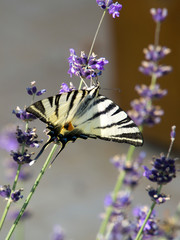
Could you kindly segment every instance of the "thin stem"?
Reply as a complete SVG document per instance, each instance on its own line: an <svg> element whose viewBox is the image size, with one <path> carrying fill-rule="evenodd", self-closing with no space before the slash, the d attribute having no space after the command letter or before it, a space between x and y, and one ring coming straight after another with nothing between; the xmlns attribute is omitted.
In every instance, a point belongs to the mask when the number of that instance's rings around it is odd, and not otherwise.
<svg viewBox="0 0 180 240"><path fill-rule="evenodd" d="M19 164L18 167L14 181L13 186L11 190L10 196L8 200L2 216L0 223L0 230L1 230L5 220L11 204L12 203L11 194L15 191L16 187L20 172L21 166L21 164ZM28 122L26 122L25 127L25 132L27 132L28 128ZM21 151L23 155L25 148L25 144L22 145L22 149Z"/></svg>
<svg viewBox="0 0 180 240"><path fill-rule="evenodd" d="M44 173L51 160L52 157L58 145L56 144L54 144L51 151L48 156L38 176L36 179L36 180L32 188L23 205L19 213L19 214L14 222L14 223L11 228L5 240L9 240L17 225L25 210L29 203L29 202L35 191Z"/></svg>
<svg viewBox="0 0 180 240"><path fill-rule="evenodd" d="M135 239L136 240L140 240L142 238L143 230L148 220L151 215L154 208L156 204L154 201L145 219L143 224L140 229Z"/></svg>
<svg viewBox="0 0 180 240"><path fill-rule="evenodd" d="M88 55L88 60L89 58L92 53L93 48L98 34L100 28L104 18L106 11L107 10L105 10L102 15L99 23L97 29L95 33L91 47Z"/></svg>
<svg viewBox="0 0 180 240"><path fill-rule="evenodd" d="M157 22L155 32L154 44L155 48L158 46L159 42L160 31L161 23L159 22Z"/></svg>
<svg viewBox="0 0 180 240"><path fill-rule="evenodd" d="M114 207L111 206L107 207L104 219L101 224L96 240L100 240L101 236L104 236L105 232L107 228L107 225L109 221L113 208ZM126 172L122 170L119 175L115 186L113 191L112 196L113 201L116 201L118 193L120 190L122 186L126 173ZM126 161L130 162L132 158L133 153L134 153L135 148L134 146L130 146L128 150Z"/></svg>
<svg viewBox="0 0 180 240"><path fill-rule="evenodd" d="M135 147L132 145L130 145L127 155L126 162L130 162L132 158L133 152L134 154Z"/></svg>
<svg viewBox="0 0 180 240"><path fill-rule="evenodd" d="M10 195L9 199L8 200L2 216L0 223L0 230L1 230L5 220L11 204L12 203L11 194L11 193L15 191L16 187L20 172L21 166L19 163L15 178L12 189Z"/></svg>
<svg viewBox="0 0 180 240"><path fill-rule="evenodd" d="M140 229L135 239L136 240L141 240L143 233L144 228L147 222L151 215L153 210L156 205L156 202L153 202L149 211L145 219L143 224ZM158 194L161 192L162 186L161 184L158 189Z"/></svg>
<svg viewBox="0 0 180 240"><path fill-rule="evenodd" d="M100 240L101 238L105 233L109 219L111 215L113 208L114 207L111 206L107 207L105 217L101 224L99 231L98 235L97 233L97 239L95 240ZM113 201L115 201L117 197L119 191L123 183L123 182L125 175L125 171L121 171L120 173L114 189L112 197Z"/></svg>

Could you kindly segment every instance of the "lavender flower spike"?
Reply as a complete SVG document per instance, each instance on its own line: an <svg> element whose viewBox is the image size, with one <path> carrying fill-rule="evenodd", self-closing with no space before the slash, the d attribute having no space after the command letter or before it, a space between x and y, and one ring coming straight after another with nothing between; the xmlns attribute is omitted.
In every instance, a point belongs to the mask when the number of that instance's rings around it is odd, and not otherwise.
<svg viewBox="0 0 180 240"><path fill-rule="evenodd" d="M121 16L120 15L120 10L122 9L122 5L117 2L115 3L110 5L109 9L108 10L110 15L111 13L113 18Z"/></svg>
<svg viewBox="0 0 180 240"><path fill-rule="evenodd" d="M151 11L150 12L155 22L160 22L164 21L168 14L168 10L165 8L162 9L160 8L157 9L153 8L149 10Z"/></svg>
<svg viewBox="0 0 180 240"><path fill-rule="evenodd" d="M72 78L72 75L74 75L87 79L91 79L100 75L102 70L104 70L104 65L108 63L108 61L104 58L102 58L96 59L96 56L93 52L92 54L88 59L88 57L82 50L81 55L79 58L76 54L74 49L70 49L70 57L68 58L69 64L69 68L68 72Z"/></svg>
<svg viewBox="0 0 180 240"><path fill-rule="evenodd" d="M113 18L121 16L120 15L120 10L122 9L122 5L117 2L115 3L114 4L112 0L96 0L97 3L103 10L108 9L109 14L113 14L112 15Z"/></svg>
<svg viewBox="0 0 180 240"><path fill-rule="evenodd" d="M171 141L174 141L175 140L176 132L175 133L176 126L172 126L172 130L170 135L171 137Z"/></svg>
<svg viewBox="0 0 180 240"><path fill-rule="evenodd" d="M160 185L161 184L166 184L171 181L172 181L172 179L176 177L176 172L175 161L174 159L166 158L162 153L161 156L158 158L154 158L154 160L152 164L153 165L152 169L147 168L149 167L144 166L144 176L150 180L150 181L155 182Z"/></svg>

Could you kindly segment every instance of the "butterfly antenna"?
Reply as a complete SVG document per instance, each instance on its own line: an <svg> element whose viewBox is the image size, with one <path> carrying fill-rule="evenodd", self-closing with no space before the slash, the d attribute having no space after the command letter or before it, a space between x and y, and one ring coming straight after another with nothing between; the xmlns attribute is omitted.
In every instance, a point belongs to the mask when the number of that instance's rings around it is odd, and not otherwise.
<svg viewBox="0 0 180 240"><path fill-rule="evenodd" d="M64 148L66 144L67 143L62 143L61 147L59 151L51 162L49 168L50 168L55 160Z"/></svg>
<svg viewBox="0 0 180 240"><path fill-rule="evenodd" d="M34 160L29 163L30 166L34 164L36 161L41 155L48 145L52 142L53 142L53 138L50 138L49 141L45 142L47 143L45 144L44 145L41 149L39 153L37 155Z"/></svg>

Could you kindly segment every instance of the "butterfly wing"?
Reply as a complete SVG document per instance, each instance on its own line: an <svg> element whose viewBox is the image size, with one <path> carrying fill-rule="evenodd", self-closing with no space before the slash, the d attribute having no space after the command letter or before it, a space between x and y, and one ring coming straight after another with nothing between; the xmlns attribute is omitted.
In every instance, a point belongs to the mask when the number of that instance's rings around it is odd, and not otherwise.
<svg viewBox="0 0 180 240"><path fill-rule="evenodd" d="M79 129L84 133L90 137L96 137L108 141L123 142L131 144L135 146L143 146L143 138L141 132L135 124L125 112L117 105L113 101L109 99L104 96L99 95L93 99L88 105L84 106L84 111L81 111L82 105L77 111L72 121L72 124Z"/></svg>
<svg viewBox="0 0 180 240"><path fill-rule="evenodd" d="M53 126L53 128L57 130L56 134L60 134L67 138L67 141L75 139L79 137L84 138L98 138L109 141L122 142L128 143L137 146L141 146L143 143L143 138L141 133L138 128L135 124L121 108L114 103L109 99L104 96L99 95L99 87L95 87L90 90L75 90L70 92L57 95L37 102L28 107L27 111L34 114L36 116L41 120L49 125Z"/></svg>

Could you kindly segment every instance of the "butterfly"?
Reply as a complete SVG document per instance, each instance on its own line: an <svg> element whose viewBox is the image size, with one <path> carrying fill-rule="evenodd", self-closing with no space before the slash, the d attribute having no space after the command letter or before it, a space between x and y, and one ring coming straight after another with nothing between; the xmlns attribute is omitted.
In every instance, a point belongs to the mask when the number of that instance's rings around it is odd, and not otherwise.
<svg viewBox="0 0 180 240"><path fill-rule="evenodd" d="M61 144L61 148L53 161L64 148L68 142L74 142L77 138L86 139L91 138L122 143L127 143L136 146L143 146L143 137L139 129L130 117L117 105L111 100L104 96L99 94L99 86L94 86L89 89L75 90L49 97L34 103L27 108L26 111L33 114L42 121L47 124L49 139L39 152L34 161L38 158L49 144L54 141Z"/></svg>

